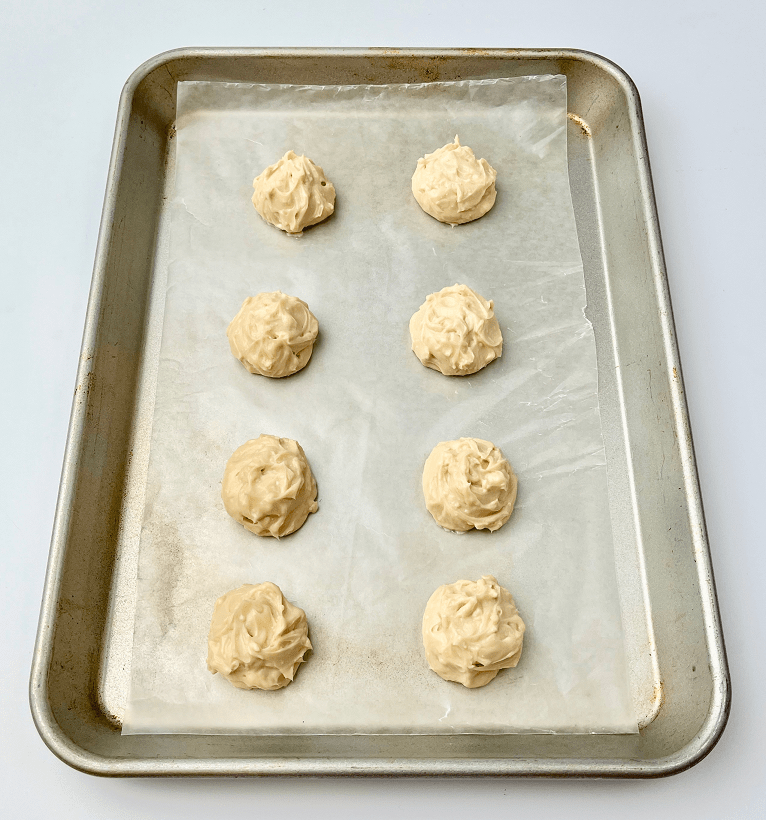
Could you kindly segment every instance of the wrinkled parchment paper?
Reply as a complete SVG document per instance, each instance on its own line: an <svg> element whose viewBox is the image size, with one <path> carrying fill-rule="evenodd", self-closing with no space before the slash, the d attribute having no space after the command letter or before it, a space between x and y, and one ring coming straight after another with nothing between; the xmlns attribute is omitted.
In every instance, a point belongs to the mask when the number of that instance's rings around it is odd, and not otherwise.
<svg viewBox="0 0 766 820"><path fill-rule="evenodd" d="M123 732L169 732L636 732L625 665L599 412L594 335L584 313L586 294L569 188L566 151L566 85L561 75L485 81L383 86L315 87L180 83L178 95L176 184L172 212L168 283L140 554L131 693ZM423 609L436 586L489 573L510 589L527 626L522 661L480 690L442 681L425 663L420 633ZM314 650L291 685L277 692L242 692L206 670L206 636L215 599L233 587L270 580L307 613ZM319 482L319 509L297 533L278 541L249 534L226 514L219 493L224 464L237 445L264 432L299 440ZM508 524L496 533L453 534L438 528L424 506L420 480L424 462L435 443L464 435L489 439L501 448L519 476L518 504ZM505 343L502 358L474 376L453 379L422 367L411 351L407 321L429 293L456 283L466 283L495 304ZM230 354L225 329L247 295L278 289L304 299L318 318L321 333L309 366L294 377L275 381L249 374ZM416 160L456 136L497 169L498 200L490 214L473 223L452 229L424 214L409 191ZM320 164L337 189L337 212L326 222L293 239L265 223L250 204L253 178L291 148Z"/></svg>

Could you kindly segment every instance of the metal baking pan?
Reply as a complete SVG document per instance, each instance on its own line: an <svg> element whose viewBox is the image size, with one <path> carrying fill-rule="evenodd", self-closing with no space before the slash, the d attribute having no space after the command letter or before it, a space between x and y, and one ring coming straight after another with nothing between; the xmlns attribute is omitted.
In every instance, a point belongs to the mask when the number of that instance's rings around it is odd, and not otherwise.
<svg viewBox="0 0 766 820"><path fill-rule="evenodd" d="M121 97L30 683L31 709L39 732L52 751L75 768L99 775L524 775L654 777L680 772L702 759L717 742L729 716L730 686L672 317L639 97L630 77L605 58L578 50L182 49L154 57L130 76ZM173 169L176 83L186 80L313 84L422 82L560 73L567 76L569 117L568 150L571 186L599 364L599 394L610 478L610 496L631 679L641 727L636 735L278 735L272 736L120 735L120 719L127 697L135 590L135 570L143 488L135 463L146 457L156 346L161 333L162 312L156 309L166 270L166 199Z"/></svg>

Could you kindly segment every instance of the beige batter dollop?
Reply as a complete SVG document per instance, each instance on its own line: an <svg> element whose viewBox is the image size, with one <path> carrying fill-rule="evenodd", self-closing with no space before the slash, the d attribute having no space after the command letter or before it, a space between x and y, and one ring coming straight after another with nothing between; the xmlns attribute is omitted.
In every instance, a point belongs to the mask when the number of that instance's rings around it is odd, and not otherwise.
<svg viewBox="0 0 766 820"><path fill-rule="evenodd" d="M294 532L303 525L309 514L317 511L317 486L302 447L294 440L264 434L239 447L228 460L223 477L221 495L227 512L247 529L260 536L282 537Z"/></svg>
<svg viewBox="0 0 766 820"><path fill-rule="evenodd" d="M457 135L455 141L418 160L417 167L412 178L412 192L424 211L439 221L453 225L466 223L479 218L487 213L495 203L496 195L495 184L497 173L484 158L477 160L471 148L461 145Z"/></svg>
<svg viewBox="0 0 766 820"><path fill-rule="evenodd" d="M430 668L444 679L460 683L469 688L482 687L495 678L499 670L516 666L521 656L525 627L509 591L500 585L493 576L487 575L476 581L461 580L438 588L428 601L423 618L422 633L426 656Z"/></svg>
<svg viewBox="0 0 766 820"><path fill-rule="evenodd" d="M254 192L252 200L257 211L266 221L289 234L300 235L305 228L323 221L333 213L335 208L335 188L327 179L321 167L305 156L298 156L291 149L276 163L265 169L253 182Z"/></svg>
<svg viewBox="0 0 766 820"><path fill-rule="evenodd" d="M440 442L432 451L425 463L422 482L426 505L436 522L445 529L462 532L475 528L495 531L505 524L512 513L517 493L517 479L509 463L498 448L488 441L474 438L461 438L453 441Z"/></svg>
<svg viewBox="0 0 766 820"><path fill-rule="evenodd" d="M410 321L410 332L413 351L425 366L451 376L461 376L473 374L502 355L503 341L501 330L494 312L494 305L466 285L457 284L429 295Z"/></svg>
<svg viewBox="0 0 766 820"><path fill-rule="evenodd" d="M268 582L255 585L247 584L226 593L216 601L209 632L207 667L213 674L219 673L237 687L243 689L277 690L284 687L293 681L297 669L304 660L304 654L312 648L308 635L308 626L305 612L289 602L275 584Z"/></svg>
<svg viewBox="0 0 766 820"><path fill-rule="evenodd" d="M232 353L250 373L276 378L289 376L305 367L311 357L314 343L318 334L318 322L306 303L295 297L277 291L246 298L241 308L228 327L227 334Z"/></svg>

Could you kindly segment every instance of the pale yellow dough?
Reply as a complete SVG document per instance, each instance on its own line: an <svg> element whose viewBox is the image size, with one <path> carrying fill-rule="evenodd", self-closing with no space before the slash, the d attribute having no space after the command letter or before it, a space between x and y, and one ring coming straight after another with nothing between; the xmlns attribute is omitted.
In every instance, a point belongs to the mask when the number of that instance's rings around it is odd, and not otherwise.
<svg viewBox="0 0 766 820"><path fill-rule="evenodd" d="M427 602L423 619L422 634L426 657L430 668L445 680L461 683L468 688L478 688L487 684L497 676L499 670L516 666L521 656L525 627L509 591L500 585L493 576L487 575L476 581L461 580L438 588Z"/></svg>
<svg viewBox="0 0 766 820"><path fill-rule="evenodd" d="M422 480L425 503L436 522L445 529L463 533L474 528L495 531L507 522L513 510L517 493L517 478L501 451L489 441L473 438L462 438L457 440L442 442L434 448L425 463Z"/></svg>
<svg viewBox="0 0 766 820"><path fill-rule="evenodd" d="M318 334L318 322L306 303L295 297L276 292L262 293L246 298L241 308L228 327L227 334L232 353L250 373L276 378L289 376L305 367L311 357L314 343Z"/></svg>
<svg viewBox="0 0 766 820"><path fill-rule="evenodd" d="M335 188L327 179L321 167L305 156L298 156L291 149L276 163L266 168L253 182L254 191L252 201L257 211L266 221L289 234L300 235L305 228L323 221L333 213L335 208Z"/></svg>
<svg viewBox="0 0 766 820"><path fill-rule="evenodd" d="M216 601L209 632L207 667L213 674L219 673L239 689L277 690L284 687L293 681L297 669L304 660L305 653L312 648L308 635L306 612L289 602L275 584L268 582L255 585L247 584L226 593Z"/></svg>
<svg viewBox="0 0 766 820"><path fill-rule="evenodd" d="M264 434L239 447L228 460L223 477L221 494L226 511L248 530L260 536L282 537L294 532L303 525L309 514L317 511L317 486L304 452L300 445L294 440Z"/></svg>
<svg viewBox="0 0 766 820"><path fill-rule="evenodd" d="M466 285L457 284L429 295L410 321L410 332L413 351L425 366L450 376L461 376L473 374L502 355L503 341L501 329L494 313L494 305Z"/></svg>
<svg viewBox="0 0 766 820"><path fill-rule="evenodd" d="M412 192L422 209L437 220L453 225L466 223L479 218L487 213L495 203L496 195L495 184L497 173L484 158L477 160L471 148L461 145L457 135L454 141L419 159L412 180Z"/></svg>

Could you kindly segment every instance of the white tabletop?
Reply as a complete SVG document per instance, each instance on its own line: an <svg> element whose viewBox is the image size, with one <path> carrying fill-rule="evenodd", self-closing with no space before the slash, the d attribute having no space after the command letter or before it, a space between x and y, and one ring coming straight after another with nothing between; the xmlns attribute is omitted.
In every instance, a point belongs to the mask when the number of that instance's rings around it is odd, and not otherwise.
<svg viewBox="0 0 766 820"><path fill-rule="evenodd" d="M569 818L615 815L622 817L745 818L766 816L764 760L766 649L765 544L758 520L764 505L764 448L766 269L764 262L766 119L761 65L766 14L754 1L650 0L634 4L593 0L526 3L438 0L268 3L264 0L136 0L132 2L4 0L0 3L0 252L2 256L2 459L0 513L2 524L2 730L0 781L9 816L75 818L197 818L223 812L306 817L466 817L502 812L501 816ZM733 708L728 728L710 756L687 773L659 781L369 780L103 780L75 772L52 756L36 734L27 705L27 683L119 92L127 76L147 58L176 46L307 46L574 47L597 52L617 62L635 80L642 97L672 296L733 684Z"/></svg>

